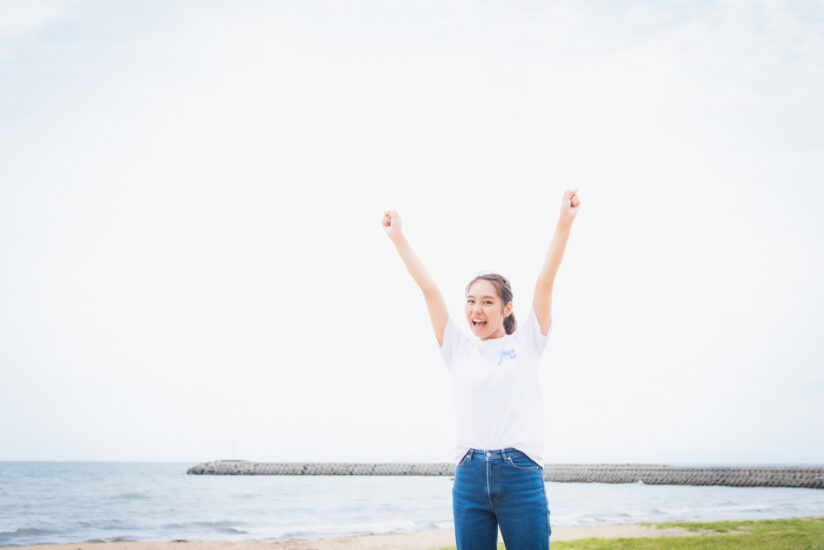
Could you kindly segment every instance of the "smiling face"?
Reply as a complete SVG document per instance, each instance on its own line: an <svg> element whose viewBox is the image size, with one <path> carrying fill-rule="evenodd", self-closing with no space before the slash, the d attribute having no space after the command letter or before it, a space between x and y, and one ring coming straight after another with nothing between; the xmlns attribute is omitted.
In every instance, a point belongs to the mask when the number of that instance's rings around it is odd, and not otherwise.
<svg viewBox="0 0 824 550"><path fill-rule="evenodd" d="M511 301L504 306L494 284L489 281L481 279L472 283L467 294L465 308L467 319L474 334L482 340L493 338L499 338L505 336L504 319L511 314L513 306Z"/></svg>

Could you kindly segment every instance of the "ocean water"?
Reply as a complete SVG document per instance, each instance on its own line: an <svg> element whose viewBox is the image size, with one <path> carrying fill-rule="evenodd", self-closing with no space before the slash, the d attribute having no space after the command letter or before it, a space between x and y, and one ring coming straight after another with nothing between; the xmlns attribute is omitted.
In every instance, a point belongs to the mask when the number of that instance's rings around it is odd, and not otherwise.
<svg viewBox="0 0 824 550"><path fill-rule="evenodd" d="M60 462L0 462L0 546L107 541L229 540L309 538L452 528L451 477L383 476L187 476L188 463ZM547 483L552 525L583 525L661 521L777 518L824 514L824 490L809 489L670 486L634 484Z"/></svg>

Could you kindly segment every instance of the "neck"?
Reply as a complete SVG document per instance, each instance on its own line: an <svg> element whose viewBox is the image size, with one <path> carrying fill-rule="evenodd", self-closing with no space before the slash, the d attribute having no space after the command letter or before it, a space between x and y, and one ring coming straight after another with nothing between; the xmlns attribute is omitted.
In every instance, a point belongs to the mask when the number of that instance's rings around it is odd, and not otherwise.
<svg viewBox="0 0 824 550"><path fill-rule="evenodd" d="M482 341L486 341L488 340L501 338L505 336L506 336L506 332L504 328L500 326L500 328L490 335L485 338L481 338Z"/></svg>

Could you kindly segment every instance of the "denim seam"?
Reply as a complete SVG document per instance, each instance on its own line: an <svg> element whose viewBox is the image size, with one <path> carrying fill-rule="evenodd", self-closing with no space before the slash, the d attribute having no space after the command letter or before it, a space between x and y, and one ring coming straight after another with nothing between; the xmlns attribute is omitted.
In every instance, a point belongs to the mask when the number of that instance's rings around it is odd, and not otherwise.
<svg viewBox="0 0 824 550"><path fill-rule="evenodd" d="M550 511L548 504L548 498L546 492L546 483L542 475L542 487L544 495L544 501L547 502L547 510L545 515L546 519L548 536L551 537Z"/></svg>
<svg viewBox="0 0 824 550"><path fill-rule="evenodd" d="M534 471L539 470L542 468L539 466L532 466L528 467L520 466L516 465L511 459L508 461L511 466L517 470L522 471Z"/></svg>
<svg viewBox="0 0 824 550"><path fill-rule="evenodd" d="M490 474L491 470L491 463L488 456L486 456L486 468L487 494L490 510L494 512L493 506L491 498Z"/></svg>
<svg viewBox="0 0 824 550"><path fill-rule="evenodd" d="M528 471L540 469L542 470L542 467L538 464L529 467L519 466L515 464L511 456L506 455L505 460L516 469L523 471ZM530 459L533 463L535 461Z"/></svg>

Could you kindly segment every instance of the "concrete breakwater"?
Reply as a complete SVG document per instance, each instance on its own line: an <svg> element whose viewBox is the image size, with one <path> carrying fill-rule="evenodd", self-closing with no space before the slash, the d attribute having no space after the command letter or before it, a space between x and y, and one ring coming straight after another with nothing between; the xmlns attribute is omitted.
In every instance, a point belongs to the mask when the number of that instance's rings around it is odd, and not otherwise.
<svg viewBox="0 0 824 550"><path fill-rule="evenodd" d="M745 466L691 467L672 466L660 464L547 464L544 468L544 477L546 481L569 482L633 483L677 485L705 485L824 488L824 467L753 467ZM203 463L188 469L187 474L200 475L379 475L402 476L454 476L456 465L448 463L291 463L255 462L240 460L221 460Z"/></svg>

